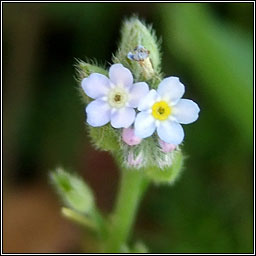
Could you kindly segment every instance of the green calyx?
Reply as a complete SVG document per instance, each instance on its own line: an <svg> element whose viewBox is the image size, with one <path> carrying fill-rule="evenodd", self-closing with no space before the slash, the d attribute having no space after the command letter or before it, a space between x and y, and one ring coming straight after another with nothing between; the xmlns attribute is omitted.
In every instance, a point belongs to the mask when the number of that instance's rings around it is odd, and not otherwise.
<svg viewBox="0 0 256 256"><path fill-rule="evenodd" d="M176 150L171 154L173 154L172 158L172 162L170 166L163 167L163 168L159 170L159 168L153 167L146 168L145 171L146 176L150 179L156 184L167 184L172 185L179 177L183 169L184 157L181 151L182 150Z"/></svg>

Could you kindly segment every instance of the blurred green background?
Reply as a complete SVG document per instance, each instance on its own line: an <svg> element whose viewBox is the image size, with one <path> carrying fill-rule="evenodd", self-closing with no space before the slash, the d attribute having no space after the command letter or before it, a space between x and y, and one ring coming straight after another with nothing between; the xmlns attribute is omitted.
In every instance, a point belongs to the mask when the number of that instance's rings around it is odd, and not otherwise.
<svg viewBox="0 0 256 256"><path fill-rule="evenodd" d="M117 48L121 23L124 18L136 13L148 23L152 23L157 35L162 38L163 70L166 76L177 75L186 86L185 98L191 98L200 105L201 111L199 120L192 125L184 126L186 136L183 149L187 157L185 170L179 181L173 186L150 187L142 203L134 229L133 238L142 240L153 253L253 253L253 3L178 3L45 3L35 4L3 3L3 174L4 178L3 211L3 252L61 252L81 252L81 237L84 242L84 250L93 252L95 242L91 236L60 216L60 204L48 180L48 171L60 165L81 174L94 190L99 207L107 214L112 209L118 182L118 170L108 153L96 152L90 145L85 126L84 107L76 90L74 58L95 58L103 63L110 63L112 54Z"/></svg>

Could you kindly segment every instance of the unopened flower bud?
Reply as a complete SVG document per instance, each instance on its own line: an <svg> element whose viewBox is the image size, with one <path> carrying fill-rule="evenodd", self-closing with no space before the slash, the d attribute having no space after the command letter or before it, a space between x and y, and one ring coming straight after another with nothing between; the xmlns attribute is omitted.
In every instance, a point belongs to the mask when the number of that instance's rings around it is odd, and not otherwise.
<svg viewBox="0 0 256 256"><path fill-rule="evenodd" d="M141 152L135 157L134 156L133 152L129 152L128 157L128 165L132 167L138 167L142 164L143 158L143 156Z"/></svg>
<svg viewBox="0 0 256 256"><path fill-rule="evenodd" d="M131 146L135 145L140 144L141 140L141 138L137 137L134 132L134 129L130 128L124 128L122 132L122 138L125 143Z"/></svg>
<svg viewBox="0 0 256 256"><path fill-rule="evenodd" d="M172 152L174 149L175 151L175 149L177 145L167 143L160 139L159 140L159 144L163 152L168 153L168 152Z"/></svg>

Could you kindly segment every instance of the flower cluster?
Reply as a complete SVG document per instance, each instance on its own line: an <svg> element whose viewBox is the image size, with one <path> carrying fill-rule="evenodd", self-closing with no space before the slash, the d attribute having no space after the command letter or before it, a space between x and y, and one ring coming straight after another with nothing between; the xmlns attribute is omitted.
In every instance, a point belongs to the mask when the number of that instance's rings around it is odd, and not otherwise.
<svg viewBox="0 0 256 256"><path fill-rule="evenodd" d="M188 99L181 99L185 91L185 87L177 77L169 77L162 80L158 86L158 90L150 89L146 82L140 82L134 83L133 76L129 69L125 68L122 64L113 64L109 70L109 78L99 73L92 73L89 77L82 79L82 87L85 93L94 100L86 106L87 120L88 124L94 127L104 126L109 122L113 128L123 128L122 138L125 143L132 146L140 143L142 139L152 136L156 132L159 137L159 144L164 152L170 152L184 140L184 132L181 124L188 124L197 120L200 109L196 103Z"/></svg>

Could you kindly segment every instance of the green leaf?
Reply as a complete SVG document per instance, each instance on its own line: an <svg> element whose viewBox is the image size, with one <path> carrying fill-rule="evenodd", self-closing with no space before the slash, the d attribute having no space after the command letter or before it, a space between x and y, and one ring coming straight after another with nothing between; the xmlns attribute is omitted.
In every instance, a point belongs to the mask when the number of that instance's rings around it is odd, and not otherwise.
<svg viewBox="0 0 256 256"><path fill-rule="evenodd" d="M120 136L121 136L119 131L114 129L108 124L101 127L94 127L88 126L89 131L89 135L91 139L92 144L96 147L95 148L105 151L112 151L110 152L120 151L120 142L119 144Z"/></svg>
<svg viewBox="0 0 256 256"><path fill-rule="evenodd" d="M68 219L73 221L83 226L92 230L97 230L98 226L97 227L97 223L94 222L94 219L87 217L89 216L82 215L68 208L64 207L62 207L61 210L62 215Z"/></svg>
<svg viewBox="0 0 256 256"><path fill-rule="evenodd" d="M91 61L85 62L81 60L77 60L77 62L75 65L75 66L77 73L77 79L81 81L84 78L88 77L90 74L95 73L99 73L107 76L108 75L108 71L104 70L106 69L102 67L95 61Z"/></svg>
<svg viewBox="0 0 256 256"><path fill-rule="evenodd" d="M76 175L68 173L61 168L59 168L54 171L50 173L50 177L53 184L65 205L81 213L86 214L90 214L94 207L94 198L93 194L91 190L88 186L82 179L82 178Z"/></svg>
<svg viewBox="0 0 256 256"><path fill-rule="evenodd" d="M164 168L162 169L155 167L149 167L145 169L145 173L154 183L159 184L173 184L177 179L180 175L182 171L183 163L183 156L181 150L178 150L174 152L173 160L172 161L172 165L169 167Z"/></svg>

